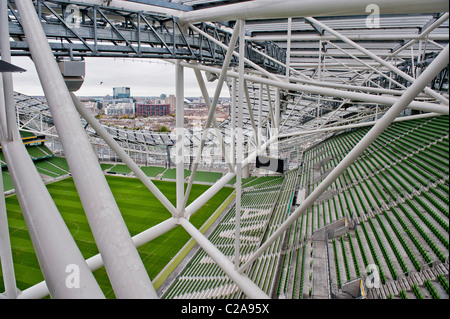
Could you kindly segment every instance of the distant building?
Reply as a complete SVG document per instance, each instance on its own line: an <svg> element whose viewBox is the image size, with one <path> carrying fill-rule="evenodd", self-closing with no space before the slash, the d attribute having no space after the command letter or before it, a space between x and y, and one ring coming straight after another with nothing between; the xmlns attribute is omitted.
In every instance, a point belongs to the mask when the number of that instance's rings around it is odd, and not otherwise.
<svg viewBox="0 0 450 319"><path fill-rule="evenodd" d="M135 111L134 107L134 103L118 103L114 105L109 105L105 108L104 109L105 115L109 116L120 115L134 115L134 111Z"/></svg>
<svg viewBox="0 0 450 319"><path fill-rule="evenodd" d="M98 102L94 101L85 101L83 103L87 110L94 114L97 114L99 110L98 106Z"/></svg>
<svg viewBox="0 0 450 319"><path fill-rule="evenodd" d="M106 116L109 116L122 115L122 109L116 108L115 106L109 105L111 106L108 106L103 109Z"/></svg>
<svg viewBox="0 0 450 319"><path fill-rule="evenodd" d="M116 108L121 108L124 115L134 115L135 111L135 108L134 103L118 103L114 106L116 106Z"/></svg>
<svg viewBox="0 0 450 319"><path fill-rule="evenodd" d="M166 103L170 105L171 109L175 110L176 108L176 97L173 95L168 95L170 96L166 98Z"/></svg>
<svg viewBox="0 0 450 319"><path fill-rule="evenodd" d="M170 115L170 109L171 109L169 104L154 104L140 103L136 103L136 107L135 112L136 116L145 116L143 117L152 116L166 116Z"/></svg>
<svg viewBox="0 0 450 319"><path fill-rule="evenodd" d="M130 98L131 97L130 88L128 87L114 87L113 90L113 98L116 99Z"/></svg>

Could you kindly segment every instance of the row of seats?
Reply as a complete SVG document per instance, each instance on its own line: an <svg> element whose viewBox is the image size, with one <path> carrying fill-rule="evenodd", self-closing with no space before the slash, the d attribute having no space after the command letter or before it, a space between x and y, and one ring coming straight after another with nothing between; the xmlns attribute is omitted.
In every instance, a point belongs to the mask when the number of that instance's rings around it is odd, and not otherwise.
<svg viewBox="0 0 450 319"><path fill-rule="evenodd" d="M337 248L336 252L340 255L332 264L332 274L339 274L338 268L353 268L344 261L346 257L340 251L344 251L348 247L352 251L353 267L359 268L362 263L365 267L373 261L379 268L382 281L395 280L401 275L407 275L415 271L420 271L425 264L447 261L448 255L448 148L448 117L438 117L430 120L421 120L393 124L354 162L333 186L344 198L344 212L357 220L357 228L349 233L345 241L336 241ZM368 128L342 134L328 141L324 145L334 157L334 164L338 163L353 146L367 133ZM357 269L354 277L346 279L353 279L361 274L361 270ZM356 250L353 242L353 236L359 242Z"/></svg>
<svg viewBox="0 0 450 319"><path fill-rule="evenodd" d="M318 201L300 217L290 230L301 240L290 246L292 251L299 251L296 260L285 260L293 269L297 268L302 270L293 282L280 281L279 294L294 290L304 284L304 262L301 251L302 243L312 241L312 234L325 225L346 216L355 222L356 228L335 241L330 241L332 283L342 284L361 276L370 263L378 264L383 283L422 269L426 264L434 262L444 262L448 256L448 117L435 117L437 118L394 123L335 181ZM340 133L303 153L299 182L299 188L307 189L306 196L314 190L330 170L334 168L371 128L364 128ZM302 292L285 297L302 297Z"/></svg>
<svg viewBox="0 0 450 319"><path fill-rule="evenodd" d="M239 264L244 263L248 258L259 246L262 240L271 234L273 230L270 226L280 222L286 218L295 185L296 171L285 177L275 177L255 179L249 186L245 185L241 203L240 222L240 254ZM242 297L241 291L202 249L200 249L167 292L164 297L169 299L176 298L191 298L196 295L202 298L233 298ZM236 258L235 245L236 206L234 205L208 238L225 255L234 263ZM267 291L271 289L273 273L277 265L280 247L279 243L275 243L263 256L261 256L249 270L248 276ZM286 190L286 185L289 185L290 191Z"/></svg>

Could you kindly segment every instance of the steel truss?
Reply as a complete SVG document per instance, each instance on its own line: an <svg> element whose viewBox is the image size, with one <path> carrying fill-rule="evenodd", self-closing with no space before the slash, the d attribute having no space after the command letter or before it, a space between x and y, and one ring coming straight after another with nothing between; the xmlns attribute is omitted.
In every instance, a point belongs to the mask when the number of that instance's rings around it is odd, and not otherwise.
<svg viewBox="0 0 450 319"><path fill-rule="evenodd" d="M46 29L52 22L46 14L55 15L58 27L65 24L64 9L59 10L46 3L62 5L62 1L38 1L38 11L29 0L16 0L17 13L10 3L12 36L20 40L25 35L29 44L25 47L12 49L28 50L37 68L47 100L52 120L58 134L101 255L84 260L27 154L19 137L13 94L12 79L8 73L2 73L0 137L3 150L44 276L46 281L17 293L8 240L1 240L2 271L7 282L5 296L9 298L41 298L49 294L54 298L104 298L91 272L104 264L117 298L154 298L158 297L135 249L178 226L182 226L249 298L269 298L248 276L251 266L271 244L285 232L371 143L394 121L422 117L449 113L448 98L439 85L428 86L430 82L442 84L442 70L448 68L449 46L442 46L432 61L419 72L405 73L400 64L391 63L315 18L308 17L307 13L320 13L325 3L332 7L339 4L322 0L299 2L288 0L276 9L266 0L259 0L227 6L226 10L220 7L181 13L164 21L167 31L172 23L172 32L160 41L150 27L146 34L156 38L148 42L164 52L160 57L172 57L177 54L176 66L177 128L174 141L177 175L177 198L175 206L164 196L111 134L87 111L74 93L68 91L54 58L60 54L94 56L101 51L98 31L87 42L87 37L66 28L63 38L68 39L72 49L62 51L63 46L47 41L56 36ZM372 127L360 141L281 225L243 264L233 263L198 230L189 221L190 217L236 175L236 256L240 251L240 203L242 171L255 161L256 156L275 146L285 157L295 157L291 153L319 141L329 133L363 126ZM337 60L342 70L336 75L337 81L328 81L335 70L328 63L333 57L322 56L323 43L319 40L319 55L312 73L309 68L292 64L289 44L286 59L278 60L267 51L257 53L276 67L253 60L246 47L245 19L288 19L296 16L303 17L320 32L324 31L348 45L365 57L365 61L341 47L343 54L349 54L353 65ZM195 69L198 82L209 108L208 120L202 132L201 141L207 138L210 130L216 131L216 142L225 153L228 172L204 193L190 204L186 204L191 184L184 191L184 177L186 142L183 122L184 68ZM104 177L80 119L80 115L148 188L173 216L169 219L131 238ZM144 54L141 29L135 27L143 21L144 14L115 8L91 6L91 0L76 3L86 7L85 21L100 21L111 28L109 42L122 43L123 53ZM448 10L448 2L435 0L423 7L414 0L398 2L375 0L388 13L404 14ZM217 101L223 85L229 84L232 100L231 118L220 127L214 120ZM237 20L228 41L213 35L196 23L230 20ZM10 61L10 45L7 30L7 6L3 1L0 14L2 60ZM63 283L67 276L65 267L71 264L81 265L83 289L68 289ZM202 72L217 74L217 86L212 99L207 95ZM364 10L349 1L340 14L361 15ZM121 16L122 26L136 36L127 38L112 21L111 15ZM0 227L7 227L5 207L0 204ZM382 86L376 79L380 75L392 84L398 82L401 86ZM195 159L195 165L199 164L205 144L201 142ZM196 40L202 39L203 45L188 42L190 32L197 34ZM172 41L185 26L191 30L177 40ZM448 18L447 12L432 24L443 24ZM349 80L342 76L345 71L356 77ZM17 21L21 23L22 33L16 33ZM402 85L393 74L409 82ZM214 54L220 55L220 65L214 60ZM218 46L208 52L208 43ZM418 111L420 115L411 115L411 110ZM195 166L190 181L195 178ZM287 41L293 40L289 31ZM407 49L405 45L395 51ZM292 29L292 19L287 23ZM244 139L244 127L248 133ZM95 22L93 28L100 28Z"/></svg>
<svg viewBox="0 0 450 319"><path fill-rule="evenodd" d="M182 26L177 17L124 9L119 9L81 2L62 0L37 0L35 6L38 16L43 25L44 31L50 43L53 52L56 57L112 57L159 58L195 60L205 64L221 65L225 55L225 51L201 35L196 34L193 30ZM280 61L285 61L285 51L270 41L260 43L249 40L245 42L246 56L259 65L273 72L281 72L285 71L279 65L257 53L261 51ZM8 0L8 7L11 13L9 17L10 36L15 40L11 42L12 55L24 55L29 56L30 52L19 17L15 8L13 0ZM231 34L219 26L200 22L197 27L218 41L228 45Z"/></svg>

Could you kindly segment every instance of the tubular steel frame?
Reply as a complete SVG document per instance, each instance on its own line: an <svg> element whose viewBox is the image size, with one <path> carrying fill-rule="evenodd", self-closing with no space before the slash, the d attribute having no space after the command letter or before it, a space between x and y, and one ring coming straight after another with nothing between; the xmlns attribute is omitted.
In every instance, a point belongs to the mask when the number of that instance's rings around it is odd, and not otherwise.
<svg viewBox="0 0 450 319"><path fill-rule="evenodd" d="M104 264L117 298L159 298L135 249L179 225L184 228L249 298L269 298L248 276L245 272L273 241L277 239L374 140L407 108L424 112L411 118L448 114L448 96L428 85L448 66L449 50L448 44L417 74L410 75L332 28L306 14L319 12L326 1L305 1L309 4L286 1L275 10L271 1L262 0L216 8L185 12L169 17L162 15L170 9L161 9L160 16L129 8L99 7L94 0L76 2L83 7L82 20L86 28L93 31L93 37L88 40L83 27L77 30L68 26L65 14L66 7L74 2L38 0L36 8L29 0L15 0L14 5L3 0L0 15L0 47L3 61L10 61L10 36L20 40L11 43L12 53L31 55L35 64L78 191L100 252L97 256L84 260L27 153L18 134L17 121L13 98L12 75L3 72L0 84L0 137L2 147L44 276L45 281L18 293L16 287L10 245L6 233L7 223L2 186L0 202L0 250L6 298L41 298L49 294L54 298L105 298L91 272ZM106 53L99 41L101 37L99 22L110 26L110 40L121 54L150 58L175 58L176 74L175 80L177 129L176 134L176 206L172 205L122 148L84 107L75 94L68 91L54 57L61 55L102 56L115 53ZM373 125L371 130L268 239L243 264L239 265L239 205L237 209L235 265L197 229L189 222L189 218L236 175L236 199L240 200L242 171L270 146L277 146L305 135L362 126ZM202 137L203 142L211 127L218 131L223 128L214 121L215 108L223 83L230 80L233 103L231 128L233 144L227 157L228 173L190 204L186 205L193 177L185 193L184 186L184 68L194 68L203 96L209 100L200 71L217 74L219 78ZM173 216L169 219L133 237L128 232L87 137L79 120L80 115L148 188ZM325 30L335 38L322 39L319 35L320 52L314 77L305 76L291 61L292 17L302 16L319 30ZM355 48L372 63L369 69L357 70L351 65L341 65L345 70L365 79L360 83L327 83L322 77L327 74L328 62L322 54L322 44L339 39ZM271 48L257 47L245 37L245 19L288 18L288 59L284 50L270 56ZM362 124L357 118L346 123L330 121L345 103L353 100L379 106L384 106L383 117ZM436 0L423 7L414 7L416 0L401 0L401 5L388 1L375 1L389 13L430 12L448 10L448 3ZM409 84L400 90L365 84L372 78L365 72L384 73L391 82L396 74ZM294 112L308 107L312 113L310 126L278 132ZM67 278L66 266L75 264L81 268L82 289L69 289L64 283ZM237 19L232 33L223 33L202 22L232 18ZM425 35L448 19L448 13L444 13L417 37L395 51L396 55L408 48L411 42L424 40ZM244 111L250 117L253 133L246 142L252 147L244 157L243 121ZM70 47L48 42L47 38L56 37L55 30L62 27ZM287 100L281 96L284 91L296 98L283 122L281 116ZM352 7L355 1L345 1L343 14L361 14L361 9ZM120 28L109 18L120 15L123 20ZM263 122L267 125L269 137L262 137L261 131ZM271 109L263 119L262 110L263 102ZM321 118L329 104L331 118ZM195 164L201 157L204 144L200 144ZM150 19L167 33L157 32ZM259 96L250 94L250 88L257 89ZM364 66L353 54L355 65ZM144 46L144 37L153 38ZM219 138L223 151L227 145ZM311 106L300 105L305 99ZM9 19L11 33L6 32ZM26 36L27 44L21 41Z"/></svg>

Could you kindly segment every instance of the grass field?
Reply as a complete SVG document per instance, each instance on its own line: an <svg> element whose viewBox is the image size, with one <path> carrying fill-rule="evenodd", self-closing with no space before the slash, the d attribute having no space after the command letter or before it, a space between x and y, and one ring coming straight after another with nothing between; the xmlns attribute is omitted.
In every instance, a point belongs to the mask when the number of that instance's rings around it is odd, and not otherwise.
<svg viewBox="0 0 450 319"><path fill-rule="evenodd" d="M169 218L170 214L145 186L138 179L113 176L106 176L108 182L115 197L131 236L135 235ZM19 289L23 290L43 280L42 276L16 196L6 197L6 203L17 285ZM52 184L46 185L83 255L86 259L99 253L96 245L72 179L70 178ZM174 229L139 248L139 252L151 279L155 278L158 274L186 243L191 237L179 226ZM199 229L232 192L233 188L224 188L218 193L189 219ZM94 272L95 276L107 298L115 298L104 267ZM154 181L155 184L175 206L176 200L175 182ZM211 186L194 184L191 193L188 203L191 202ZM0 292L4 291L2 274L0 268Z"/></svg>

